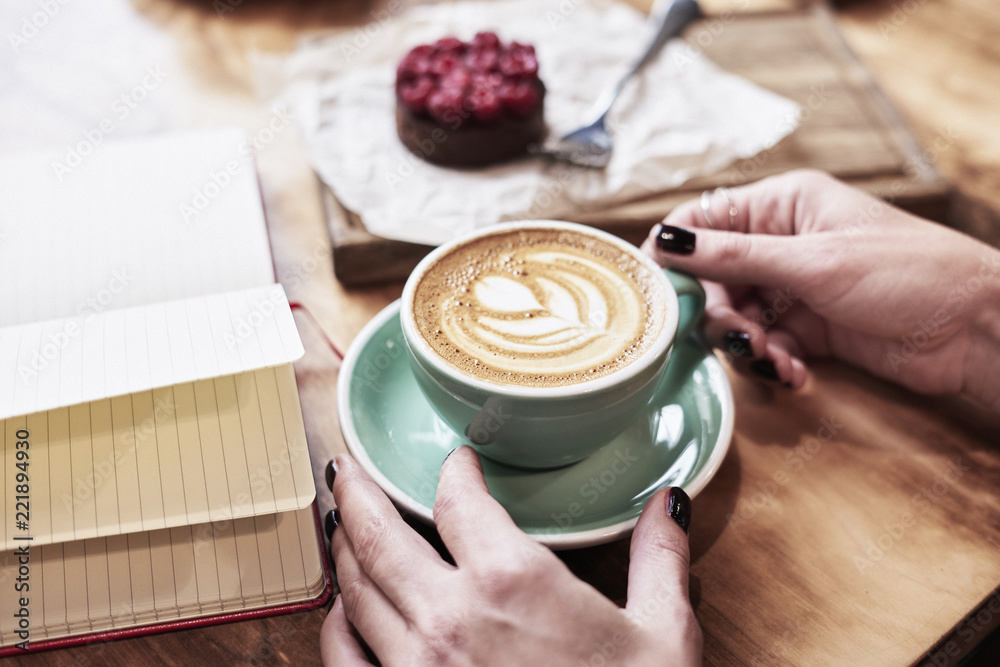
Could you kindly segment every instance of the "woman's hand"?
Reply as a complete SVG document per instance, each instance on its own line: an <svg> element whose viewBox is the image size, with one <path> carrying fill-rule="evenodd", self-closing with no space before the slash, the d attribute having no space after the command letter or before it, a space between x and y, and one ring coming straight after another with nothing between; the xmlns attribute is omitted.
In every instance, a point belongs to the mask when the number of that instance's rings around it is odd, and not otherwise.
<svg viewBox="0 0 1000 667"><path fill-rule="evenodd" d="M701 656L701 634L688 599L688 541L685 533L690 516L690 502L679 488L658 491L645 507L632 538L627 607L622 610L590 586L577 579L555 555L526 536L488 493L477 454L466 446L449 455L441 471L434 512L436 526L456 564L450 564L404 522L386 496L350 456L338 457L333 490L343 522L333 533L332 549L341 591L323 627L321 639L324 665L369 665L358 638L363 639L384 665L645 665L699 665Z"/></svg>
<svg viewBox="0 0 1000 667"><path fill-rule="evenodd" d="M710 196L708 222L699 201L684 203L653 229L642 248L662 264L702 277L708 296L704 331L713 345L729 353L737 368L800 388L807 378L803 359L829 357L844 360L925 394L966 394L1000 411L1000 256L1000 251L945 227L915 217L816 171L797 171Z"/></svg>

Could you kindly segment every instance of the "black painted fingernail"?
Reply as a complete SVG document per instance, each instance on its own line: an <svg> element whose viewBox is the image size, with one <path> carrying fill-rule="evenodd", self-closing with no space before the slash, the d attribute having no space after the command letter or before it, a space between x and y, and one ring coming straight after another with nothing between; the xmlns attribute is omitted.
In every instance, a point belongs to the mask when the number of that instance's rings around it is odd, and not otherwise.
<svg viewBox="0 0 1000 667"><path fill-rule="evenodd" d="M757 377L771 381L779 381L780 379L775 365L772 361L765 359L761 359L751 362L748 369Z"/></svg>
<svg viewBox="0 0 1000 667"><path fill-rule="evenodd" d="M655 243L657 248L661 251L676 254L687 255L694 252L696 239L695 234L685 229L673 226L665 225L660 224L657 229Z"/></svg>
<svg viewBox="0 0 1000 667"><path fill-rule="evenodd" d="M458 448L455 448L448 452L448 453L442 462L442 466L448 459Z"/></svg>
<svg viewBox="0 0 1000 667"><path fill-rule="evenodd" d="M787 382L783 383L783 385L784 387L789 389L793 388L793 386L792 382Z"/></svg>
<svg viewBox="0 0 1000 667"><path fill-rule="evenodd" d="M331 459L326 467L325 472L325 477L328 488L332 491L337 471L337 467L334 460Z"/></svg>
<svg viewBox="0 0 1000 667"><path fill-rule="evenodd" d="M727 351L735 357L752 357L753 353L750 334L745 332L737 331L729 331L724 336L724 341Z"/></svg>
<svg viewBox="0 0 1000 667"><path fill-rule="evenodd" d="M684 531L687 535L691 522L691 501L689 497L683 489L679 487L671 487L668 493L666 501L666 512Z"/></svg>
<svg viewBox="0 0 1000 667"><path fill-rule="evenodd" d="M335 509L327 513L324 522L324 530L329 541L332 538L333 533L340 524L339 510Z"/></svg>

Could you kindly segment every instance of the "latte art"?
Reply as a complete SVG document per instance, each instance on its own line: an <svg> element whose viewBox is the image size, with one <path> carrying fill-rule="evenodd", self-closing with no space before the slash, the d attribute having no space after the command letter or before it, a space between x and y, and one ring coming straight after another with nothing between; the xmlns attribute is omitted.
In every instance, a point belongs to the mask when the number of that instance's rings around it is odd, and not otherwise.
<svg viewBox="0 0 1000 667"><path fill-rule="evenodd" d="M436 261L421 278L413 297L414 319L419 333L442 358L470 375L496 383L526 386L554 386L584 382L622 369L645 352L662 329L664 319L662 291L656 278L640 260L610 243L582 233L549 229L519 229L483 237L457 247Z"/></svg>

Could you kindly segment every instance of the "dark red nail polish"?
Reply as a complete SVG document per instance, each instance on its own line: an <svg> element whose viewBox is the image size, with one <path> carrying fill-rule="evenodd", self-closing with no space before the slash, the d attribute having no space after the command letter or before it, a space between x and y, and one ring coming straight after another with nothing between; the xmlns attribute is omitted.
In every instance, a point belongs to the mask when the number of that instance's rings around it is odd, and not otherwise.
<svg viewBox="0 0 1000 667"><path fill-rule="evenodd" d="M685 229L673 226L660 224L656 230L655 239L655 245L660 251L675 254L687 255L694 252L696 240L695 234Z"/></svg>
<svg viewBox="0 0 1000 667"><path fill-rule="evenodd" d="M339 510L335 509L327 513L324 522L324 530L328 540L332 539L333 533L340 524Z"/></svg>
<svg viewBox="0 0 1000 667"><path fill-rule="evenodd" d="M773 362L766 359L761 359L751 362L748 369L756 376L763 379L771 381L779 381L780 377Z"/></svg>
<svg viewBox="0 0 1000 667"><path fill-rule="evenodd" d="M336 464L334 460L330 460L327 465L325 471L325 477L328 488L332 491L334 483L337 470Z"/></svg>
<svg viewBox="0 0 1000 667"><path fill-rule="evenodd" d="M691 522L691 501L689 497L683 489L679 487L670 487L666 501L666 512L683 530L687 535Z"/></svg>
<svg viewBox="0 0 1000 667"><path fill-rule="evenodd" d="M724 336L724 341L725 349L735 357L752 357L753 353L750 334L745 332L737 331L729 331Z"/></svg>

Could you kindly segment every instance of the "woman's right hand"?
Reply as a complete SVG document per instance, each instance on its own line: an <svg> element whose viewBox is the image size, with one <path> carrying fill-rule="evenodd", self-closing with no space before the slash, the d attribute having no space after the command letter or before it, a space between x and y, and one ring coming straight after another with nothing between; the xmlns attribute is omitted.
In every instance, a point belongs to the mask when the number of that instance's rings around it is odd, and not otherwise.
<svg viewBox="0 0 1000 667"><path fill-rule="evenodd" d="M737 367L799 388L806 380L804 359L830 357L841 359L920 392L934 394L966 394L1000 412L1000 251L955 231L906 213L820 172L796 171L725 192L713 192L709 204L711 228L698 200L680 206L652 230L642 248L662 264L701 277L708 293L704 330L712 344L730 354Z"/></svg>

